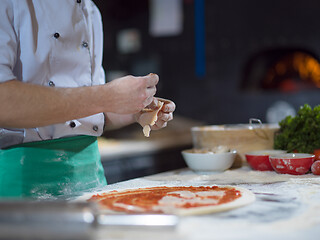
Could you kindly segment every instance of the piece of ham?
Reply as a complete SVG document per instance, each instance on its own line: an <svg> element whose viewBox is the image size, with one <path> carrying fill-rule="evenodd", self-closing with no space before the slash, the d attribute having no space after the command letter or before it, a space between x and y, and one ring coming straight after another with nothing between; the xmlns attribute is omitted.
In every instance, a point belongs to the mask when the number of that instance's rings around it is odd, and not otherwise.
<svg viewBox="0 0 320 240"><path fill-rule="evenodd" d="M145 109L141 111L143 112L140 118L140 124L141 124L143 128L143 132L145 137L149 137L150 135L151 128L156 122L158 117L157 116L159 112L163 106L164 102L160 101L158 101L158 105L157 108L153 109Z"/></svg>

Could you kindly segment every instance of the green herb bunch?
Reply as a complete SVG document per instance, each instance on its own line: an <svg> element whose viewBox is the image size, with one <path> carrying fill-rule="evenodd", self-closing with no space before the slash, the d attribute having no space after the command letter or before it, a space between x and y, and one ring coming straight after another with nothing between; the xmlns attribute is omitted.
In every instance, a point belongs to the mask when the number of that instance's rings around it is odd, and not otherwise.
<svg viewBox="0 0 320 240"><path fill-rule="evenodd" d="M279 122L280 130L275 134L274 144L274 148L277 149L287 150L289 152L313 153L315 149L320 149L320 105L316 106L312 109L308 104L306 104L300 108L296 116L287 116L286 118Z"/></svg>

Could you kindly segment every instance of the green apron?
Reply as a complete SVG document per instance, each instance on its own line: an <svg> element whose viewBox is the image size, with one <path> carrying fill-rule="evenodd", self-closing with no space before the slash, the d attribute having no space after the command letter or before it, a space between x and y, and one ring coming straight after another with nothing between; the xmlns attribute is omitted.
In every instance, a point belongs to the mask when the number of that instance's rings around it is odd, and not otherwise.
<svg viewBox="0 0 320 240"><path fill-rule="evenodd" d="M104 172L100 159L100 155L98 149L97 138L90 136L78 136L65 138L20 144L6 149L0 150L0 198L7 197L22 198L20 197L39 198L48 198L61 195L70 196L83 191L86 191L93 188L105 186L107 184L105 179Z"/></svg>

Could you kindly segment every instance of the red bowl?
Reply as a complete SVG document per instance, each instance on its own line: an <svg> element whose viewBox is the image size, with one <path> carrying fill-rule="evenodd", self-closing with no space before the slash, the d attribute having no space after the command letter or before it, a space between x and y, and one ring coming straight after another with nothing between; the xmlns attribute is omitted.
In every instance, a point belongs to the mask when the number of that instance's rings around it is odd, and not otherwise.
<svg viewBox="0 0 320 240"><path fill-rule="evenodd" d="M286 153L288 154L270 155L269 157L270 163L274 170L278 173L284 174L301 175L306 174L309 170L310 172L311 165L313 164L315 157L316 156L312 154L296 153Z"/></svg>
<svg viewBox="0 0 320 240"><path fill-rule="evenodd" d="M259 151L254 151L246 153L245 156L248 163L252 169L260 171L273 171L273 169L270 163L269 159L269 155L272 155L286 153L286 151L282 150L257 150Z"/></svg>

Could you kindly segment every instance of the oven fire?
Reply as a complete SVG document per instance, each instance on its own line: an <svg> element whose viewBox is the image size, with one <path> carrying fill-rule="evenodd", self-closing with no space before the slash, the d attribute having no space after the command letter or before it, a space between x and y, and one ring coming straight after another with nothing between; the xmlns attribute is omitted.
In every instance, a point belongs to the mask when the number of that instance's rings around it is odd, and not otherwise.
<svg viewBox="0 0 320 240"><path fill-rule="evenodd" d="M287 54L275 61L267 71L265 78L262 81L262 88L267 89L277 89L284 92L289 92L309 89L314 88L320 88L320 64L318 60L310 54L306 52L299 51L295 51Z"/></svg>

